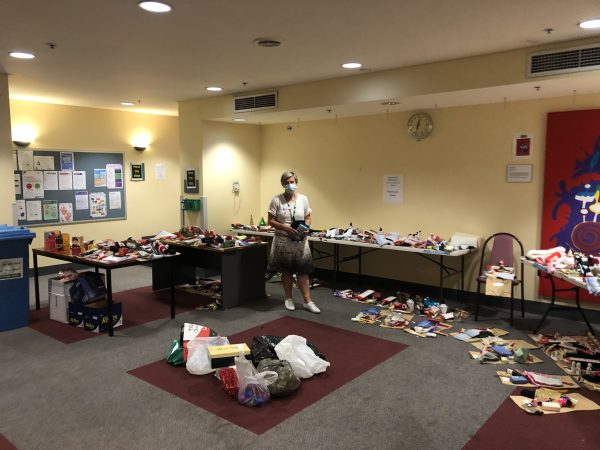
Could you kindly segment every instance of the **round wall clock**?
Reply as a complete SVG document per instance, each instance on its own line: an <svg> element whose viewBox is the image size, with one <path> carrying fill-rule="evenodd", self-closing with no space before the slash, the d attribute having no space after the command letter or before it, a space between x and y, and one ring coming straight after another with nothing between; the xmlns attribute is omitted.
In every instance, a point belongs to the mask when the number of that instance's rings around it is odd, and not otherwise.
<svg viewBox="0 0 600 450"><path fill-rule="evenodd" d="M412 115L409 119L407 123L407 129L409 134L418 141L426 138L432 133L433 129L433 121L430 115L423 112L419 112Z"/></svg>

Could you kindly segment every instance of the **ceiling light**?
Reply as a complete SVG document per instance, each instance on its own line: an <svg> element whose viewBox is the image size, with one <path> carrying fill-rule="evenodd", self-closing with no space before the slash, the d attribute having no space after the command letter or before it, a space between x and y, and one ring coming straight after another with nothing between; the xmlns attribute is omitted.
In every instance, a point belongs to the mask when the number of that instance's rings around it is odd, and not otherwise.
<svg viewBox="0 0 600 450"><path fill-rule="evenodd" d="M277 47L281 45L281 42L277 40L273 39L263 38L259 38L254 41L257 45L264 47Z"/></svg>
<svg viewBox="0 0 600 450"><path fill-rule="evenodd" d="M247 120L244 118L234 118L231 120L238 122L244 122Z"/></svg>
<svg viewBox="0 0 600 450"><path fill-rule="evenodd" d="M218 92L222 91L222 89L221 87L213 86L209 86L205 88L207 89L205 90L213 92Z"/></svg>
<svg viewBox="0 0 600 450"><path fill-rule="evenodd" d="M597 19L591 19L583 21L579 23L579 27L585 29L595 29L600 28L600 19L595 18Z"/></svg>
<svg viewBox="0 0 600 450"><path fill-rule="evenodd" d="M342 64L342 67L348 69L357 69L362 67L362 64L357 62L348 62L350 63L346 63Z"/></svg>
<svg viewBox="0 0 600 450"><path fill-rule="evenodd" d="M147 11L155 13L164 13L168 12L172 9L170 5L166 3L157 1L140 1L138 4L139 7Z"/></svg>
<svg viewBox="0 0 600 450"><path fill-rule="evenodd" d="M124 101L120 103L123 106L133 106L136 104L130 101Z"/></svg>
<svg viewBox="0 0 600 450"><path fill-rule="evenodd" d="M381 105L388 106L398 105L400 103L396 101L384 101L386 102L382 102Z"/></svg>
<svg viewBox="0 0 600 450"><path fill-rule="evenodd" d="M35 55L27 52L14 51L9 53L10 56L15 58L22 59L31 59L35 58Z"/></svg>

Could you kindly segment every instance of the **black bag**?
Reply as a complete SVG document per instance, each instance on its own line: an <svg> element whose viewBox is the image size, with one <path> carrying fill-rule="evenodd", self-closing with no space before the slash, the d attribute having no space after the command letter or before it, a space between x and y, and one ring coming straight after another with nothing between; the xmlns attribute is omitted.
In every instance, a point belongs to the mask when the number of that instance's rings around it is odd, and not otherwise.
<svg viewBox="0 0 600 450"><path fill-rule="evenodd" d="M282 397L289 396L299 388L301 381L299 377L295 373L289 362L285 360L271 359L264 359L259 362L257 368L258 372L273 371L277 373L278 375L277 381L268 386L271 395L277 397Z"/></svg>
<svg viewBox="0 0 600 450"><path fill-rule="evenodd" d="M256 368L261 360L266 359L278 360L278 357L275 350L275 346L281 342L285 337L268 335L263 335L261 336L254 336L250 348L251 352L252 361ZM316 356L324 360L327 360L325 356L321 353L319 349L309 342L307 341L308 347L312 349Z"/></svg>

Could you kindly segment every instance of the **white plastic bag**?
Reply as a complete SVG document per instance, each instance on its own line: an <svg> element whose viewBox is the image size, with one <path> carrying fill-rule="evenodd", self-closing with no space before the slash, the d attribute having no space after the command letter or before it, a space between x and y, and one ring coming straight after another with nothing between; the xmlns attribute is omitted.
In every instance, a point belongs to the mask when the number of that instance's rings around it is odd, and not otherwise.
<svg viewBox="0 0 600 450"><path fill-rule="evenodd" d="M280 343L275 346L275 350L280 360L286 360L289 362L297 376L301 378L310 378L315 374L324 372L330 365L330 363L316 356L314 352L306 343L306 338L295 335L287 335Z"/></svg>
<svg viewBox="0 0 600 450"><path fill-rule="evenodd" d="M270 393L268 386L276 381L278 377L277 373L273 371L267 371L259 373L254 367L251 362L241 355L234 358L238 381L238 400L240 404L250 406L261 406L270 400Z"/></svg>
<svg viewBox="0 0 600 450"><path fill-rule="evenodd" d="M187 343L188 351L188 355L186 365L188 372L195 375L204 375L212 372L211 361L209 357L207 347L212 346L228 345L229 341L227 337L215 336L213 337L197 337L191 340Z"/></svg>

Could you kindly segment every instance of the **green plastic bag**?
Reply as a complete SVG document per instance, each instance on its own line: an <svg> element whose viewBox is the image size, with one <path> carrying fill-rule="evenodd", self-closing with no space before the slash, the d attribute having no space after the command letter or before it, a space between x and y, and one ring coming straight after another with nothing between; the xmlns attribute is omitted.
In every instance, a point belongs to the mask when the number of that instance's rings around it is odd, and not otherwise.
<svg viewBox="0 0 600 450"><path fill-rule="evenodd" d="M523 364L527 363L529 355L529 349L522 347L518 347L514 352L514 360L519 363Z"/></svg>
<svg viewBox="0 0 600 450"><path fill-rule="evenodd" d="M171 344L167 356L167 361L170 365L177 366L184 364L184 358L183 347L180 343L179 339L174 339Z"/></svg>

